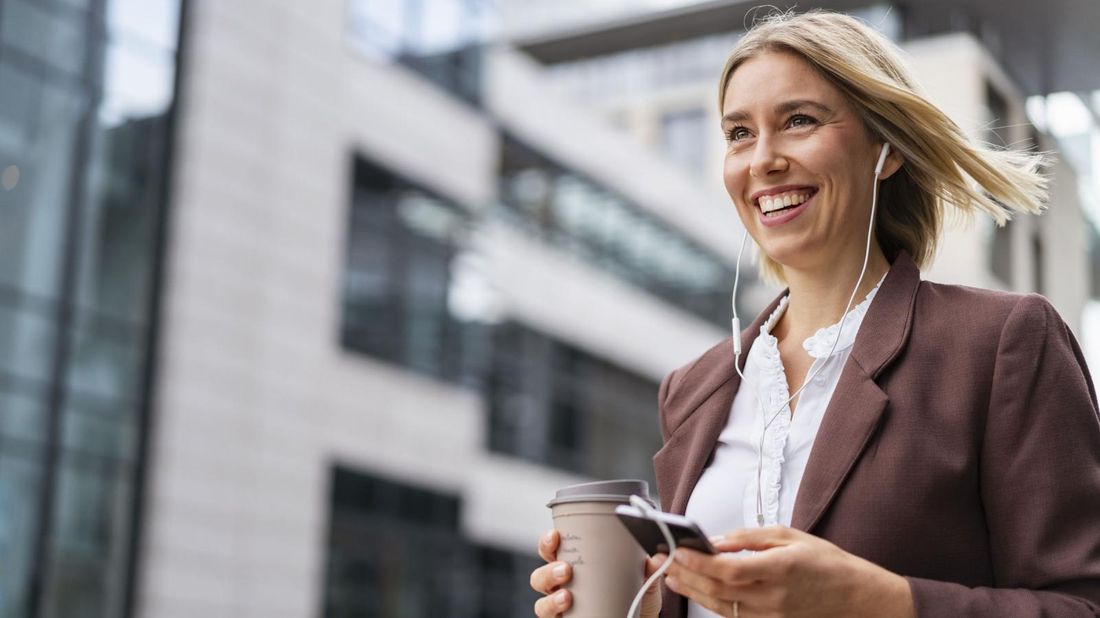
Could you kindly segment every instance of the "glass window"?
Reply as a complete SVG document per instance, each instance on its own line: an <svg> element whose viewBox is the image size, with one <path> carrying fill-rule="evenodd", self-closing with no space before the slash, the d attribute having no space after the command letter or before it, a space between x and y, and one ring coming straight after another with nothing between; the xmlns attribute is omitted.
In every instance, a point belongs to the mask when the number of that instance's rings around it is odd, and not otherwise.
<svg viewBox="0 0 1100 618"><path fill-rule="evenodd" d="M347 33L350 45L363 55L382 62L397 61L468 102L476 103L480 96L480 44L491 36L494 29L496 12L490 0L349 0Z"/></svg>
<svg viewBox="0 0 1100 618"><path fill-rule="evenodd" d="M702 109L694 108L669 112L662 116L662 149L671 159L685 169L693 173L702 174L706 161L705 147L711 143L707 138L706 114Z"/></svg>
<svg viewBox="0 0 1100 618"><path fill-rule="evenodd" d="M47 381L50 377L55 356L56 334L55 315L47 304L37 304L21 298L19 304L12 305L0 300L0 376L9 380L31 384Z"/></svg>
<svg viewBox="0 0 1100 618"><path fill-rule="evenodd" d="M106 0L106 17L108 32L111 38L126 37L140 38L145 44L163 52L175 51L177 44L177 38L180 0Z"/></svg>
<svg viewBox="0 0 1100 618"><path fill-rule="evenodd" d="M497 327L494 338L493 363L487 394L490 406L489 423L489 443L492 450L598 478L642 478L652 480L652 454L658 450L661 442L657 420L657 383L519 324L507 323Z"/></svg>
<svg viewBox="0 0 1100 618"><path fill-rule="evenodd" d="M133 404L105 399L94 399L70 393L70 401L66 406L62 416L61 439L62 447L70 452L121 460L131 460L135 458L138 438L137 415Z"/></svg>
<svg viewBox="0 0 1100 618"><path fill-rule="evenodd" d="M0 282L42 297L57 297L62 251L78 118L85 101L82 95L73 90L43 81L22 67L3 60L0 64L0 165L11 180L0 188Z"/></svg>
<svg viewBox="0 0 1100 618"><path fill-rule="evenodd" d="M87 0L5 0L0 21L0 616L119 617L129 584L125 576L129 552L139 417L150 309L150 278L156 250L153 234L163 202L162 180L169 170L166 113L171 105L179 0L107 0L92 7ZM45 458L47 448L57 447L57 458ZM99 101L99 108L88 114L91 100Z"/></svg>
<svg viewBox="0 0 1100 618"><path fill-rule="evenodd" d="M0 36L5 46L9 45L23 54L50 67L76 76L81 73L86 55L86 25L81 13L68 10L62 10L39 3L32 3L25 0L6 0L3 7L4 14L0 24Z"/></svg>
<svg viewBox="0 0 1100 618"><path fill-rule="evenodd" d="M529 614L538 595L529 586L529 573L542 562L536 556L520 554L471 542L462 536L459 522L460 498L337 466L333 472L323 615L327 618L360 618L366 616L381 618L508 618Z"/></svg>
<svg viewBox="0 0 1100 618"><path fill-rule="evenodd" d="M0 616L15 618L28 615L30 581L34 571L34 545L38 528L38 509L42 480L42 473L39 463L39 453L16 447L0 436Z"/></svg>
<svg viewBox="0 0 1100 618"><path fill-rule="evenodd" d="M553 244L559 249L572 253L579 259L633 283L653 294L724 329L729 326L729 291L733 281L733 268L722 258L618 194L551 161L513 138L505 136L501 161L501 208L494 214L503 220Z"/></svg>
<svg viewBox="0 0 1100 618"><path fill-rule="evenodd" d="M333 473L324 613L325 618L348 618L365 616L415 618L429 618L472 615L453 601L460 594L457 577L465 552L458 530L459 499L336 467Z"/></svg>
<svg viewBox="0 0 1100 618"><path fill-rule="evenodd" d="M144 361L144 333L124 323L105 319L82 311L76 317L74 328L70 334L70 357L66 382L75 391L99 398L132 402L138 400Z"/></svg>
<svg viewBox="0 0 1100 618"><path fill-rule="evenodd" d="M429 375L459 382L479 383L478 372L481 322L494 319L491 290L470 266L473 262L462 253L463 236L467 233L468 220L461 208L363 160L357 167L348 239L342 339L345 346Z"/></svg>
<svg viewBox="0 0 1100 618"><path fill-rule="evenodd" d="M28 447L42 445L45 439L45 424L48 417L45 399L47 395L44 388L34 390L27 388L19 389L5 383L0 389L0 445L5 441L15 441ZM0 446L0 452L4 447Z"/></svg>
<svg viewBox="0 0 1100 618"><path fill-rule="evenodd" d="M50 557L44 597L46 615L58 618L93 616L118 616L121 610L132 495L132 467L110 459L85 457L67 453L62 456L56 487L54 515L51 525L49 547Z"/></svg>
<svg viewBox="0 0 1100 618"><path fill-rule="evenodd" d="M164 115L134 116L117 122L99 116L87 169L88 197L81 219L80 266L78 273L78 301L82 308L112 318L138 324L146 323L152 285L152 269L154 264L157 218L163 193L167 154L162 150L168 133Z"/></svg>

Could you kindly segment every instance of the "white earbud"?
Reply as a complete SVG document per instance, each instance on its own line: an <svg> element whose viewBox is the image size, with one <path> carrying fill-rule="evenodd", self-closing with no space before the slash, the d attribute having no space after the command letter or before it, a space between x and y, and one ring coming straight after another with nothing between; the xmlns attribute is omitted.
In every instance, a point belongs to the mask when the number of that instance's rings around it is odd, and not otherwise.
<svg viewBox="0 0 1100 618"><path fill-rule="evenodd" d="M883 169L888 155L891 149L890 143L884 143L873 174L877 177L881 175Z"/></svg>

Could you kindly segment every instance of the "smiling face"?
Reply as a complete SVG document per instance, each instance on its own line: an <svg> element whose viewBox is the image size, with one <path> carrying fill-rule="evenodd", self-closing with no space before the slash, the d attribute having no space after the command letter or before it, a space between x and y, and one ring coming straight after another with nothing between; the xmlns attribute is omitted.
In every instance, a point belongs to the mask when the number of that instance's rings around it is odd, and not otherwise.
<svg viewBox="0 0 1100 618"><path fill-rule="evenodd" d="M784 52L767 52L746 61L733 72L726 86L722 125L727 141L723 180L742 221L764 253L787 269L811 270L862 260L871 205L873 172L882 144L873 139L848 99L798 55ZM881 176L884 180L901 164L892 157Z"/></svg>

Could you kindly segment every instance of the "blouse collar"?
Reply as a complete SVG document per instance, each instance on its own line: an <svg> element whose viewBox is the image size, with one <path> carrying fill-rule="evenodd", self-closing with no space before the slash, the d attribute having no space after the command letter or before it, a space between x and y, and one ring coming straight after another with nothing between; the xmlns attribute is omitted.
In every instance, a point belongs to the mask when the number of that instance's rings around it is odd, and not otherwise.
<svg viewBox="0 0 1100 618"><path fill-rule="evenodd" d="M803 347L811 357L816 359L828 357L833 345L833 341L842 323L844 327L840 334L840 339L832 353L835 354L852 346L855 340L858 328L872 301L886 276L885 273L863 300L849 311L842 320L829 326L818 329L814 334L803 341ZM774 341L771 331L785 312L789 299L789 294L780 299L779 304L765 322L760 326L760 335L767 341Z"/></svg>

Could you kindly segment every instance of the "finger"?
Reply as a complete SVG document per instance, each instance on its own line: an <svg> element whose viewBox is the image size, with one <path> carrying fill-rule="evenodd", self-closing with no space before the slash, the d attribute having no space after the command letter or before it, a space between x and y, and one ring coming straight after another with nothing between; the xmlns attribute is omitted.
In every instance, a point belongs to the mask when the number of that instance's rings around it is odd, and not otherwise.
<svg viewBox="0 0 1100 618"><path fill-rule="evenodd" d="M727 598L720 596L716 596L708 591L698 588L694 582L681 579L682 575L691 573L686 571L678 575L669 575L666 579L666 584L672 591L689 598L696 603L721 616L730 616L733 602L732 598Z"/></svg>
<svg viewBox="0 0 1100 618"><path fill-rule="evenodd" d="M543 594L549 594L565 583L568 582L571 576L571 567L568 563L562 562L554 562L538 568L533 571L530 578L530 584L533 589Z"/></svg>
<svg viewBox="0 0 1100 618"><path fill-rule="evenodd" d="M736 584L725 582L708 574L686 568L679 564L674 563L665 578L673 580L674 584L691 591L699 597L734 598L733 594Z"/></svg>
<svg viewBox="0 0 1100 618"><path fill-rule="evenodd" d="M716 541L712 538L712 543L718 551L725 552L746 550L759 551L791 544L807 533L784 526L768 526L756 528L747 528L736 530L720 537Z"/></svg>
<svg viewBox="0 0 1100 618"><path fill-rule="evenodd" d="M656 554L646 560L645 567L645 575L647 578L653 574L658 569L661 567L667 558L664 554Z"/></svg>
<svg viewBox="0 0 1100 618"><path fill-rule="evenodd" d="M730 553L711 555L684 548L680 548L675 555L674 562L684 570L703 575L730 585L741 585L751 583L759 579L758 563L754 562L748 562L747 559L755 556L746 556Z"/></svg>
<svg viewBox="0 0 1100 618"><path fill-rule="evenodd" d="M537 600L534 607L535 613L539 618L553 618L565 612L571 605L571 594L566 590L561 590L553 595L543 597Z"/></svg>
<svg viewBox="0 0 1100 618"><path fill-rule="evenodd" d="M551 529L545 533L539 540L538 547L539 556L546 562L552 562L556 560L556 554L560 540L558 531Z"/></svg>

